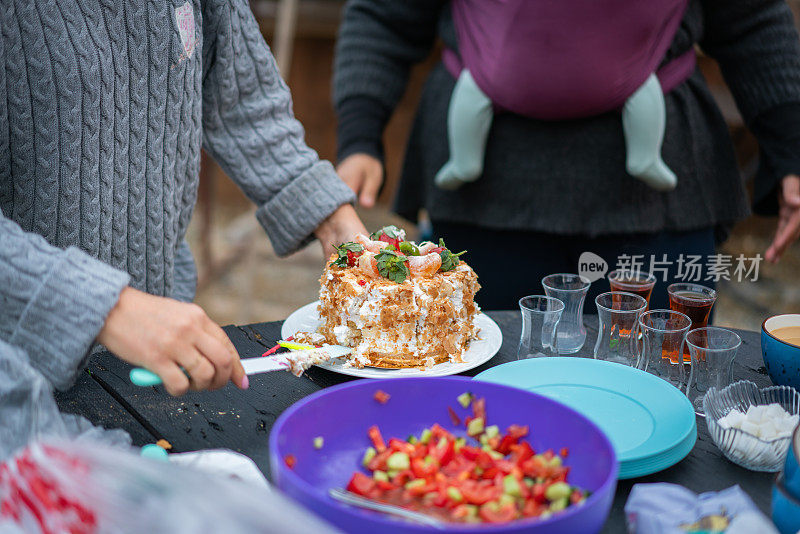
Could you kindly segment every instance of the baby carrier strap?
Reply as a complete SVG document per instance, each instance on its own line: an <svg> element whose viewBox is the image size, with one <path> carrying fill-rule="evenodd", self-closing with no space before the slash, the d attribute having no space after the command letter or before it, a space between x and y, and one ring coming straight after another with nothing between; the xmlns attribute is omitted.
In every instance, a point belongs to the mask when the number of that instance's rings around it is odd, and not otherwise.
<svg viewBox="0 0 800 534"><path fill-rule="evenodd" d="M665 94L684 81L695 71L696 63L694 48L659 66L675 37L689 0L612 0L600 3L594 0L452 0L453 19L456 29L459 53L447 48L443 52L443 63L456 79L464 68L469 68L477 84L498 108L534 118L555 120L590 116L620 108L627 98L655 71Z"/></svg>
<svg viewBox="0 0 800 534"><path fill-rule="evenodd" d="M694 48L692 47L682 54L661 66L656 72L664 94L666 94L685 81L691 76L696 67L696 54Z"/></svg>

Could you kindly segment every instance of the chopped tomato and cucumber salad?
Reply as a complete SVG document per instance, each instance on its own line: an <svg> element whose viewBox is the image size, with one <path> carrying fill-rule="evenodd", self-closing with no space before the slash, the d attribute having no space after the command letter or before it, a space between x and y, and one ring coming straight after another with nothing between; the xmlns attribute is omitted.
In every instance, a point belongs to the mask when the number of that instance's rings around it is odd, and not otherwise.
<svg viewBox="0 0 800 534"><path fill-rule="evenodd" d="M562 462L569 452L565 447L556 452L549 450L538 453L523 438L530 432L527 426L511 425L503 432L495 425L487 425L485 400L466 393L457 398L462 407L472 407L472 414L464 418L467 437L457 436L436 423L418 436L412 435L403 440L395 438L386 440L377 426L369 427L368 434L372 444L365 452L362 463L369 474L359 471L354 473L347 486L350 492L374 500L400 506L453 522L482 523L502 523L530 517L544 518L584 502L589 493L566 482L569 470ZM456 426L462 425L461 419L452 408L448 413Z"/></svg>

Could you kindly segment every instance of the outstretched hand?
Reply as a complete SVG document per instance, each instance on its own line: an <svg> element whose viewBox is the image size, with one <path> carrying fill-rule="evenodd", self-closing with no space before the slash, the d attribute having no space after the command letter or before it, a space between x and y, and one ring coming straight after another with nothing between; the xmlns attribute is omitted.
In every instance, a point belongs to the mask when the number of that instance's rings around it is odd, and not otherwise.
<svg viewBox="0 0 800 534"><path fill-rule="evenodd" d="M338 208L335 212L322 222L318 228L314 231L314 235L319 239L323 247L324 260L327 260L333 254L335 246L343 242L352 241L356 234L361 233L367 234L366 229L354 209L351 205L347 204Z"/></svg>
<svg viewBox="0 0 800 534"><path fill-rule="evenodd" d="M337 172L342 180L358 195L359 203L365 207L373 207L384 178L382 163L376 158L370 155L362 153L356 153L345 158L336 168Z"/></svg>
<svg viewBox="0 0 800 534"><path fill-rule="evenodd" d="M774 263L778 261L789 246L800 237L800 178L796 175L787 175L782 181L780 186L778 223L775 236L765 255L767 261Z"/></svg>
<svg viewBox="0 0 800 534"><path fill-rule="evenodd" d="M197 305L157 296L126 287L121 293L118 302L109 314L97 339L119 358L135 365L144 367L157 374L170 394L176 396L184 394L189 389L197 390L218 389L224 386L229 380L242 389L248 388L248 380L241 365L238 353L224 331Z"/></svg>

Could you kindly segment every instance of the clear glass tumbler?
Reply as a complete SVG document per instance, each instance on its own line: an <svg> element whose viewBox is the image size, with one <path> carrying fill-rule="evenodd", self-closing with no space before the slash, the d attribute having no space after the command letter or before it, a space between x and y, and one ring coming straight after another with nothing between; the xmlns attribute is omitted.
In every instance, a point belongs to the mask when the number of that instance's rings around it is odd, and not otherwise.
<svg viewBox="0 0 800 534"><path fill-rule="evenodd" d="M543 278L541 283L547 296L561 300L565 307L557 329L557 349L559 354L571 354L579 351L584 346L586 335L586 330L583 323L583 308L585 298L591 284L588 279L576 274L552 274Z"/></svg>
<svg viewBox="0 0 800 534"><path fill-rule="evenodd" d="M641 296L624 292L606 292L597 296L595 300L599 317L598 337L594 349L594 358L620 363L631 366L636 367L638 363L639 352L638 341L638 319L647 307L647 301Z"/></svg>
<svg viewBox="0 0 800 534"><path fill-rule="evenodd" d="M673 283L667 287L670 304L670 309L683 313L689 317L692 322L691 329L706 327L709 316L717 296L714 290L710 288L699 284L691 283ZM684 348L684 362L689 364L691 360L688 347Z"/></svg>
<svg viewBox="0 0 800 534"><path fill-rule="evenodd" d="M691 283L675 283L668 286L668 292L670 304L670 309L683 313L691 319L693 329L699 328L707 326L707 322L712 308L715 302L717 296L716 291L708 287L702 285Z"/></svg>
<svg viewBox="0 0 800 534"><path fill-rule="evenodd" d="M733 365L735 357L741 344L741 339L736 333L726 329L717 327L703 327L689 331L685 339L691 358L691 371L687 382L686 393L692 403L697 414L704 416L703 401L706 392L712 387L722 390L733 382Z"/></svg>
<svg viewBox="0 0 800 534"><path fill-rule="evenodd" d="M657 279L653 274L637 270L629 270L619 269L609 273L608 278L611 291L621 291L636 294L642 296L649 303L652 292Z"/></svg>
<svg viewBox="0 0 800 534"><path fill-rule="evenodd" d="M532 295L524 297L519 300L519 305L522 317L522 328L517 355L518 359L523 359L556 355L557 340L556 335L556 329L565 306L560 300L546 296Z"/></svg>
<svg viewBox="0 0 800 534"><path fill-rule="evenodd" d="M686 386L686 370L681 356L683 340L691 325L691 321L689 317L682 313L670 310L652 310L641 315L639 322L641 337L641 350L638 368L660 377L681 390Z"/></svg>

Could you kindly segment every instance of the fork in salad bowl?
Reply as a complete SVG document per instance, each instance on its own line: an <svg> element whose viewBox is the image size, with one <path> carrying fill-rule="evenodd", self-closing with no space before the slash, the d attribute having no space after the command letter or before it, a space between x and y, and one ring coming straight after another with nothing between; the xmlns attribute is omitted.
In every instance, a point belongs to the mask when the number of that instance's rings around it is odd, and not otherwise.
<svg viewBox="0 0 800 534"><path fill-rule="evenodd" d="M347 491L342 488L330 488L329 495L334 499L344 503L393 515L418 523L438 529L443 530L447 527L445 523L433 517L397 506L374 501Z"/></svg>

